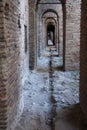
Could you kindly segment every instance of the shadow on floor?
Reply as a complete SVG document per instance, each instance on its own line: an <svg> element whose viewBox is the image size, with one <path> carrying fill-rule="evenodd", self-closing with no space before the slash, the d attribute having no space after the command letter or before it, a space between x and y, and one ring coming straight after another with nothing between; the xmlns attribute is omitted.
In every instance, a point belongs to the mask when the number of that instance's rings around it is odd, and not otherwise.
<svg viewBox="0 0 87 130"><path fill-rule="evenodd" d="M67 108L63 108L63 109L57 111L57 115L55 125L55 130L87 130L87 122L81 110L80 105L81 104L75 104L77 105L73 105Z"/></svg>

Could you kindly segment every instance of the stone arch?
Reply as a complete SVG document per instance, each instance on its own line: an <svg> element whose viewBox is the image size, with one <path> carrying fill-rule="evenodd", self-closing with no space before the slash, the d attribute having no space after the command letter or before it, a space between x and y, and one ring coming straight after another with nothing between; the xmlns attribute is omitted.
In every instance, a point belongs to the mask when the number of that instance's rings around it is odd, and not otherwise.
<svg viewBox="0 0 87 130"><path fill-rule="evenodd" d="M45 4L44 5L41 3L45 3L48 1L43 2L45 1L40 1L38 2L38 10L37 8L38 16L38 21L37 30L39 34L38 33L37 41L38 45L37 45L39 49L37 50L38 52L38 57L42 55L43 54L39 52L41 52L45 49L42 48L45 48L41 45L47 45L46 44L47 41L45 36L43 36L43 39L45 39L43 44L42 44L41 39L41 38L43 34L40 34L43 32L39 30L44 30L44 28L46 28L43 21L44 21L43 18L43 16L47 13L51 12L55 14L57 17L58 21L58 25L57 26L58 30L57 33L58 31L57 35L59 35L57 42L57 46L58 54L59 56L63 57L63 43L64 35L63 37L64 33L65 28L64 30L63 28L63 7L62 2L58 0L58 4L54 4L55 5L50 7L48 6L44 6ZM49 1L48 4L50 2L51 4L51 1ZM53 2L55 3L55 1L52 1ZM39 25L39 29L38 27ZM39 3L40 2L40 5ZM46 30L45 31L46 33Z"/></svg>
<svg viewBox="0 0 87 130"><path fill-rule="evenodd" d="M57 14L56 10L51 9L47 9L47 10L43 12L42 17L47 13L50 12L54 12L52 13L56 14L57 18L59 18L58 13Z"/></svg>
<svg viewBox="0 0 87 130"><path fill-rule="evenodd" d="M57 24L57 22L53 17L49 17L47 18L46 18L45 22L48 22L46 21L51 20Z"/></svg>
<svg viewBox="0 0 87 130"><path fill-rule="evenodd" d="M49 9L47 9L43 12L42 17L44 17L44 15L48 14L46 13L50 13L50 12L55 14L56 18L53 19L55 20L57 24L55 25L57 25L56 28L57 29L56 34L56 40L57 38L56 42L56 46L58 51L58 55L62 56L63 54L63 36L61 36L61 33L63 35L63 25L60 24L64 21L63 20L63 19L60 15L57 9L47 8ZM62 20L62 21L60 20L61 18ZM62 5L61 8L62 9ZM61 25L62 27L60 27ZM62 28L62 30L60 29ZM61 10L61 11L62 11L63 10ZM60 21L61 21L61 22L60 23Z"/></svg>
<svg viewBox="0 0 87 130"><path fill-rule="evenodd" d="M48 25L48 24L52 24L55 28L55 34L54 32L55 36L54 34L55 39L54 37L55 41L54 39L55 43L54 41L55 45L55 46L59 54L59 19L56 19L52 17L48 17L48 19L47 17L45 21L46 25L46 29ZM47 38L46 41L48 42ZM47 33L47 32L46 31L46 33Z"/></svg>
<svg viewBox="0 0 87 130"><path fill-rule="evenodd" d="M55 41L55 45L57 49L59 54L59 16L58 13L56 12L56 10L53 9L48 9L43 12L42 17L44 19L45 27L46 29L45 29L45 33L46 35L45 35L45 38L44 38L46 42L45 42L45 47L47 44L48 43L48 38L47 38L47 26L48 26L49 22L54 23L54 26L55 26L55 33L54 34L55 34L55 40L54 40ZM53 14L52 13L53 13ZM45 39L46 38L46 39Z"/></svg>

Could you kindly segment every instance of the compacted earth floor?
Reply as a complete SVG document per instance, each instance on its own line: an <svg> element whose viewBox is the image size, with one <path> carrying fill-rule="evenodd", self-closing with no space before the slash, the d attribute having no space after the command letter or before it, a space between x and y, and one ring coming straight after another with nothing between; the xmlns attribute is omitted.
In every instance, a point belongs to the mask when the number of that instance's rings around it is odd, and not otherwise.
<svg viewBox="0 0 87 130"><path fill-rule="evenodd" d="M20 120L18 123L16 128L14 129L17 130L87 130L87 126L80 108L79 101L79 71L70 71L66 72L62 71L62 57L58 57L57 50L56 52L55 48L47 48L45 53L43 54L45 55L38 60L38 65L37 70L31 71L29 73L26 77L25 83L23 88L24 104L24 110Z"/></svg>

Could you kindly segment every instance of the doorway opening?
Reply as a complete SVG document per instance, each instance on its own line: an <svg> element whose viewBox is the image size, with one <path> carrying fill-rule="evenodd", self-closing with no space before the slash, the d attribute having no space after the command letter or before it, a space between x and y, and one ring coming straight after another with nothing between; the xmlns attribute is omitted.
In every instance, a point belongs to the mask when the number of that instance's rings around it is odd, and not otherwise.
<svg viewBox="0 0 87 130"><path fill-rule="evenodd" d="M51 24L50 23L47 27L47 46L55 46L55 26Z"/></svg>

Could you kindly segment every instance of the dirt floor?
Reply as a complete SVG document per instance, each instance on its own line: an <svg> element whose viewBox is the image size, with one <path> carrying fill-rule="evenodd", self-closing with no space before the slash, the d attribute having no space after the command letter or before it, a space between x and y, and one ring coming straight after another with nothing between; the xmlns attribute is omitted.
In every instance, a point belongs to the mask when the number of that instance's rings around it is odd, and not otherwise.
<svg viewBox="0 0 87 130"><path fill-rule="evenodd" d="M43 57L41 57L38 61L38 65L37 70L32 71L31 70L27 76L26 74L25 82L23 90L24 102L25 104L23 113L19 122L15 130L87 130L87 126L80 108L79 101L79 71L73 71L63 72L62 69L62 58L57 56L58 55L54 48L50 49L52 50L47 49Z"/></svg>

